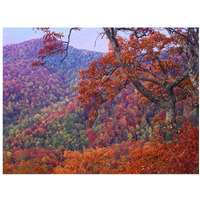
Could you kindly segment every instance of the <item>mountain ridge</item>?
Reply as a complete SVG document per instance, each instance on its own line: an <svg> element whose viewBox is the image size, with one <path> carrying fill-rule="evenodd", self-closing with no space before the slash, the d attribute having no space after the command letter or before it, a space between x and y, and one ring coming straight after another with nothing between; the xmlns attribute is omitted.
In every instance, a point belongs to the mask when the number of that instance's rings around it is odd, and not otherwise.
<svg viewBox="0 0 200 200"><path fill-rule="evenodd" d="M64 99L66 95L73 93L72 88L79 79L77 72L81 69L89 68L89 63L99 58L103 54L90 51L83 50L79 50L71 47L69 49L69 55L66 60L60 63L59 56L55 56L50 57L45 66L38 67L31 67L31 63L36 59L38 55L37 53L41 46L41 40L34 39L29 41L23 42L19 44L10 45L6 45L3 50L3 85L4 89L3 91L4 119L4 123L6 119L5 115L11 114L11 119L13 116L13 107L14 109L14 115L19 117L21 112L23 108L32 109L32 111L39 109L41 105L48 106L52 103ZM11 108L8 113L9 108L9 104ZM39 99L38 106L36 103Z"/></svg>
<svg viewBox="0 0 200 200"><path fill-rule="evenodd" d="M36 39L24 40L26 41L16 43L3 45L3 49L6 48L18 46L29 43L30 43L34 42L33 43L38 41L41 42L41 47L42 45L42 40L44 39L40 38L34 38ZM69 45L69 49L72 48L70 49L75 49L85 51L94 52L98 53L105 54L105 52L98 51L86 49L87 48L79 48L72 46L74 45Z"/></svg>

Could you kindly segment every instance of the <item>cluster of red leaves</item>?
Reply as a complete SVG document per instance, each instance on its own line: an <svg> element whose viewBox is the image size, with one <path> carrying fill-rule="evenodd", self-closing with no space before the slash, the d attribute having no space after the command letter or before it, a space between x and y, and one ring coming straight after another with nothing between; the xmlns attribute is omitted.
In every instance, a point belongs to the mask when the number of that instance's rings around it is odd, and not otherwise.
<svg viewBox="0 0 200 200"><path fill-rule="evenodd" d="M134 151L130 153L131 160L127 168L127 173L133 173L140 174L142 173L147 174L151 173L168 174L195 174L199 173L199 131L198 127L194 127L189 123L185 123L180 134L177 139L177 141L172 141L167 143L163 143L155 142L150 145L146 145L142 148L139 148Z"/></svg>
<svg viewBox="0 0 200 200"><path fill-rule="evenodd" d="M25 149L19 149L13 148L13 150L9 152L3 152L4 160L3 173L6 174L49 174L53 172L53 168L57 166L62 160L62 154L60 149L53 150L49 149L45 149L35 148L31 147L33 148Z"/></svg>
<svg viewBox="0 0 200 200"><path fill-rule="evenodd" d="M99 125L93 126L87 129L86 132L90 141L89 146L94 148L97 147L106 147L116 143L120 143L128 140L128 135L131 137L130 140L136 140L136 125L140 124L143 116L147 116L144 114L145 110L147 115L148 111L146 109L145 105L138 105L139 100L137 91L133 94L132 92L134 89L132 85L129 85L129 87L125 88L121 93L114 98L112 104L108 102L103 105L99 111L99 115L97 120Z"/></svg>
<svg viewBox="0 0 200 200"><path fill-rule="evenodd" d="M40 49L38 53L39 54L38 58L41 60L36 61L35 60L32 64L33 67L37 67L45 64L45 62L41 61L44 60L46 57L51 55L54 54L58 55L64 53L63 44L64 43L60 40L64 37L63 33L57 33L53 31L52 33L49 28L37 28L37 29L42 31L46 34L44 34L42 42L43 44L42 48Z"/></svg>

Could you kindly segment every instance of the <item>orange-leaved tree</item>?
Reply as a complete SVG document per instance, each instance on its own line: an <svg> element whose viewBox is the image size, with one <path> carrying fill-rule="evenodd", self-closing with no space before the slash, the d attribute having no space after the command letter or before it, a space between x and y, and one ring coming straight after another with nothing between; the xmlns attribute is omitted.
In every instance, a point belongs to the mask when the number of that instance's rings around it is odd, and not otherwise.
<svg viewBox="0 0 200 200"><path fill-rule="evenodd" d="M137 90L141 93L143 102L152 102L159 106L166 114L166 124L175 125L176 121L176 103L191 96L198 93L198 77L199 55L199 28L167 28L163 29L143 28L103 28L102 35L106 35L109 41L109 52L97 61L90 63L89 69L80 71L79 74L82 79L75 88L79 95L79 99L85 109L89 109L89 117L88 124L95 120L100 106L108 100L112 100L119 92L129 84L133 84ZM77 28L71 28L68 37L67 46L63 46L64 42L57 40L62 38L62 34L56 34L48 29L41 29L45 32L44 39L44 45L39 54L40 59L44 59L51 54L56 54L65 53L65 58L68 52L68 47L72 30L77 30ZM128 33L129 38L120 36L119 32ZM36 65L44 63L39 61L34 64ZM198 105L198 97L197 102Z"/></svg>
<svg viewBox="0 0 200 200"><path fill-rule="evenodd" d="M95 62L92 62L89 69L80 71L79 73L82 80L76 88L79 94L79 99L82 103L83 107L87 108L91 107L89 117L89 123L94 120L100 105L108 100L112 100L123 88L132 83L139 92L143 95L143 99L156 104L166 112L166 124L175 125L176 117L176 112L175 107L177 102L185 99L198 91L198 86L197 82L198 76L198 29L166 29L169 34L166 34L154 29L142 29L108 28L104 28L105 33L110 42L109 51L106 55L102 56L100 60ZM128 39L119 36L117 32L121 30L131 32Z"/></svg>

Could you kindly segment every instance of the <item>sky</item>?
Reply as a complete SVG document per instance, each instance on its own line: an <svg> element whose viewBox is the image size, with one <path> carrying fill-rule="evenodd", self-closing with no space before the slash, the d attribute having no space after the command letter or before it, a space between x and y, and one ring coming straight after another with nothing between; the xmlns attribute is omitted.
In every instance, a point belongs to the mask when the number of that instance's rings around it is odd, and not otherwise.
<svg viewBox="0 0 200 200"><path fill-rule="evenodd" d="M108 51L108 40L104 37L102 40L101 37L98 38L99 33L102 32L101 28L83 28L79 31L73 31L71 35L70 44L72 46L79 49L84 49L93 51L106 52ZM22 42L28 40L33 39L40 38L43 36L43 32L39 30L35 32L35 29L31 28L19 28L15 27L17 28L3 28L3 45L14 44ZM51 28L52 31L60 32L64 34L64 40L68 41L67 40L67 38L70 28Z"/></svg>

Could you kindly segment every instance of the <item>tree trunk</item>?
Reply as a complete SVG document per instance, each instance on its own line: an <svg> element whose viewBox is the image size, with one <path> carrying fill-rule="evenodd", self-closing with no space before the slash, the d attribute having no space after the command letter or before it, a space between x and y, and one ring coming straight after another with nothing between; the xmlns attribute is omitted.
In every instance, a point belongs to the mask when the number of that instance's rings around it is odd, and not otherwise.
<svg viewBox="0 0 200 200"><path fill-rule="evenodd" d="M169 97L169 98L166 104L165 103L165 107L164 109L166 113L166 119L165 121L168 127L171 129L176 127L176 109L175 111L176 99L173 91L173 87L169 87L168 89L167 87L167 93Z"/></svg>
<svg viewBox="0 0 200 200"><path fill-rule="evenodd" d="M166 115L166 120L165 121L167 125L172 125L173 126L176 122L176 117L175 106L173 107L169 106L171 107L167 107L169 108L165 109Z"/></svg>
<svg viewBox="0 0 200 200"><path fill-rule="evenodd" d="M166 112L166 119L165 121L169 129L175 128L176 126L176 114L175 109L176 99L173 90L174 86L175 86L190 75L188 71L181 76L176 79L171 83L166 85L161 85L163 88L164 86L167 91L167 93L169 97L168 99L163 99L157 95L146 88L140 81L137 77L133 77L131 81L138 91L142 94L147 98L156 104L162 109ZM114 28L104 28L105 33L108 38L110 41L114 49L115 54L118 61L122 68L126 67L130 67L124 63L121 58L121 51L117 40L116 37Z"/></svg>

